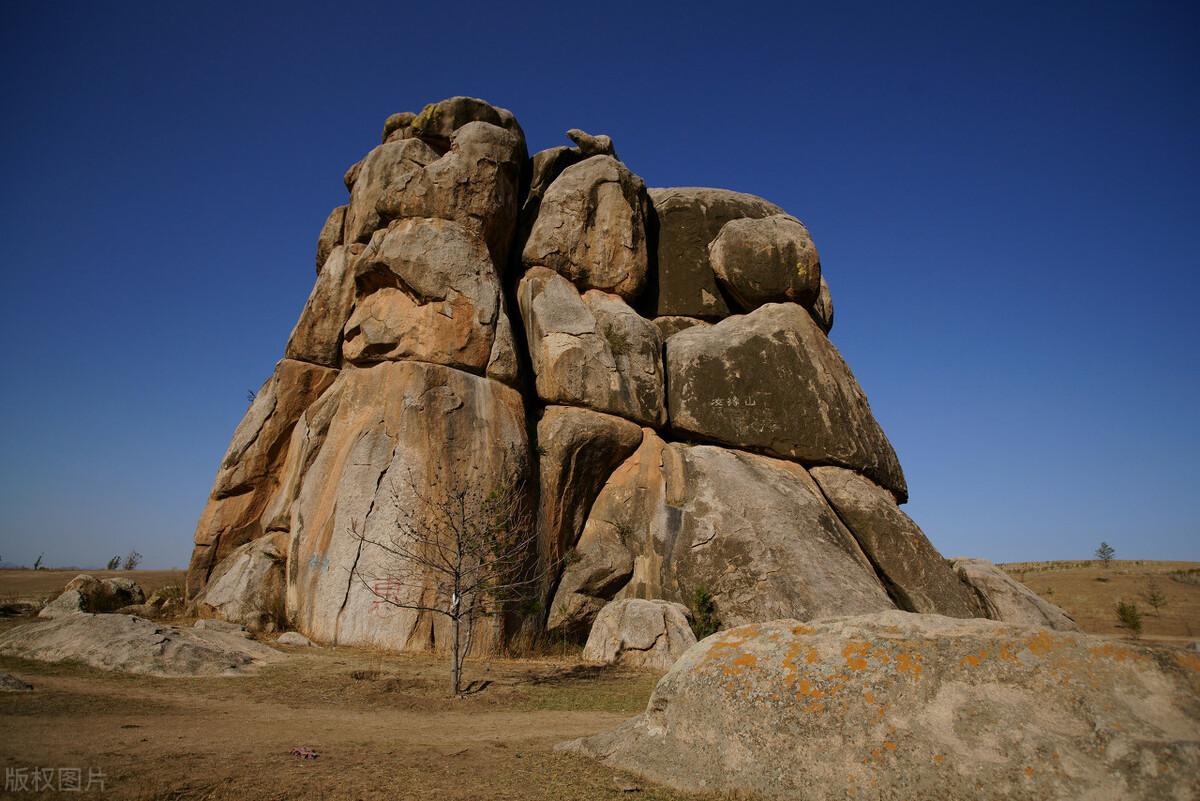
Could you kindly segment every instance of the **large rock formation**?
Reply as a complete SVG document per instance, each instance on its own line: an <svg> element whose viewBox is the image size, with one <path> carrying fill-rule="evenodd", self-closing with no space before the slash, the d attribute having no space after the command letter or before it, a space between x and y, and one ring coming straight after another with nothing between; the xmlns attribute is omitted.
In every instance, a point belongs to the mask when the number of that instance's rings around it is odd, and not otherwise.
<svg viewBox="0 0 1200 801"><path fill-rule="evenodd" d="M1100 637L1048 632L1045 628L890 612L804 624L790 619L750 625L713 635L686 653L656 687L643 714L613 731L567 745L612 765L685 790L739 793L774 799L910 798L937 801L1012 799L1194 799L1200 767L1200 659L1182 649L1169 654Z"/></svg>
<svg viewBox="0 0 1200 801"><path fill-rule="evenodd" d="M717 189L646 189L606 137L572 129L566 145L527 157L524 134L511 113L474 98L456 97L387 118L381 142L344 174L349 198L334 207L317 236L318 278L274 372L235 432L196 532L187 591L197 611L264 629L288 623L316 641L403 649L446 648L446 621L432 610L449 603L445 589L405 546L388 549L409 523L455 499L464 487L485 495L504 489L532 519L521 555L521 584L473 634L473 648L486 650L544 628L584 641L598 612L611 602L639 599L708 605L705 616L727 626L780 617L807 619L896 608L958 616L1012 616L1011 588L950 568L900 507L908 493L899 462L850 370L827 337L834 308L813 238L802 222L760 197Z"/></svg>
<svg viewBox="0 0 1200 801"><path fill-rule="evenodd" d="M660 600L626 599L610 603L600 611L592 628L582 654L584 661L666 671L691 647L696 644L696 638L689 624L689 612L683 605Z"/></svg>

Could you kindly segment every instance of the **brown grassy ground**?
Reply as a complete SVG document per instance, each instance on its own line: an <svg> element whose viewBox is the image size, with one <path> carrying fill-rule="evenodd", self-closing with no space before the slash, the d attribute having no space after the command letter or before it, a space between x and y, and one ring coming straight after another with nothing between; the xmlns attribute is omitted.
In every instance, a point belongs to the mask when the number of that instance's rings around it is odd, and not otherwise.
<svg viewBox="0 0 1200 801"><path fill-rule="evenodd" d="M28 600L44 600L57 595L68 582L83 573L99 578L122 577L130 578L138 583L148 596L154 591L169 584L176 584L182 588L184 584L184 570L156 570L113 571L101 570L47 570L5 569L0 571L0 602Z"/></svg>
<svg viewBox="0 0 1200 801"><path fill-rule="evenodd" d="M115 674L72 665L50 665L0 658L0 667L35 685L31 693L0 693L0 768L95 767L106 773L106 799L434 799L450 801L629 798L633 787L638 799L662 801L700 798L659 788L584 759L552 751L557 742L611 728L642 709L657 677L646 673L588 668L567 660L501 660L470 666L470 677L490 683L481 691L460 701L447 697L445 663L432 657L384 655L363 649L293 649L294 658L239 678L161 679ZM310 746L321 756L305 761L288 753L295 746Z"/></svg>
<svg viewBox="0 0 1200 801"><path fill-rule="evenodd" d="M1143 639L1173 642L1200 640L1200 563L1139 560L1114 560L1107 564L1094 560L1012 563L1000 566L1011 575L1042 596L1066 610L1086 632L1117 636L1129 636L1128 632L1118 627L1115 606L1119 600L1136 603L1143 616ZM1167 601L1167 605L1156 613L1143 597L1153 582Z"/></svg>

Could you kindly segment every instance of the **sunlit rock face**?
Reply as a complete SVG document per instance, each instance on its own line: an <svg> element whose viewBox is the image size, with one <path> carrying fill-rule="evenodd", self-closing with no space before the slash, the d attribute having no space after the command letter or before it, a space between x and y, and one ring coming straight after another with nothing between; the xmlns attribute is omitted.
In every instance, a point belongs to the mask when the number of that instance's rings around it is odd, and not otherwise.
<svg viewBox="0 0 1200 801"><path fill-rule="evenodd" d="M388 542L422 507L451 497L458 487L509 488L529 515L522 598L502 600L472 635L472 646L482 653L546 631L584 641L601 609L670 609L671 659L681 644L679 604L718 628L782 617L802 620L901 609L962 617L1014 615L1008 587L964 566L952 569L899 507L908 497L903 472L855 377L827 336L834 315L829 283L811 231L797 218L765 199L724 189L647 189L606 136L571 129L568 144L528 156L524 133L511 112L475 98L455 97L387 117L381 140L343 176L349 195L329 213L316 238L317 278L278 364L235 432L198 524L187 594L208 615L294 627L316 641L412 650L447 647L446 621L428 609L447 604L437 581L370 543ZM596 649L618 662L658 623L623 639L624 613L612 612ZM662 608L611 604L628 600L667 602ZM398 571L410 578L401 591L393 579Z"/></svg>

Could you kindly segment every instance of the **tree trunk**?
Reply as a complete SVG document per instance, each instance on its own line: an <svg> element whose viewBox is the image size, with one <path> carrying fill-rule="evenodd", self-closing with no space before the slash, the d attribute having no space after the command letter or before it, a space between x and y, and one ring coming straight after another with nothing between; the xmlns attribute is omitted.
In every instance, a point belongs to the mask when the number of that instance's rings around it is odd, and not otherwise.
<svg viewBox="0 0 1200 801"><path fill-rule="evenodd" d="M454 617L453 622L452 668L452 676L453 694L457 696L461 691L461 667L462 663L460 649L460 633L461 623L459 617Z"/></svg>

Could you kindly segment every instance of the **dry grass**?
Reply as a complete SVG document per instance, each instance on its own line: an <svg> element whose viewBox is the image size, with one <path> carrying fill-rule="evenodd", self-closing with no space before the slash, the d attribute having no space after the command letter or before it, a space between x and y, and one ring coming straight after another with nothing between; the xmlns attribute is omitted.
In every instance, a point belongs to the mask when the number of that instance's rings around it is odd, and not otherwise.
<svg viewBox="0 0 1200 801"><path fill-rule="evenodd" d="M60 593L65 585L77 576L84 573L100 578L123 577L136 581L143 589L147 596L161 587L173 584L183 587L185 574L182 570L114 570L45 570L5 569L0 571L0 602L44 600Z"/></svg>
<svg viewBox="0 0 1200 801"><path fill-rule="evenodd" d="M1144 560L1114 560L1106 564L1098 560L1025 562L1000 565L1005 571L1043 597L1065 609L1086 632L1115 636L1128 636L1128 632L1118 627L1115 606L1121 600L1136 603L1142 614L1143 638L1168 642L1183 642L1200 639L1200 563ZM1166 606L1156 613L1144 598L1153 581L1167 600Z"/></svg>
<svg viewBox="0 0 1200 801"><path fill-rule="evenodd" d="M478 691L463 699L448 698L446 661L423 655L391 655L360 649L289 649L292 658L245 677L165 679L109 673L71 664L45 664L0 657L0 667L34 685L34 692L0 694L1 767L68 766L99 767L108 776L108 797L125 799L415 799L544 801L629 798L624 788L637 787L635 798L658 801L711 798L670 791L585 759L553 751L558 742L611 728L642 709L658 676L642 672L593 668L562 659L470 661L467 672ZM309 746L321 757L304 761L288 753L293 746Z"/></svg>

